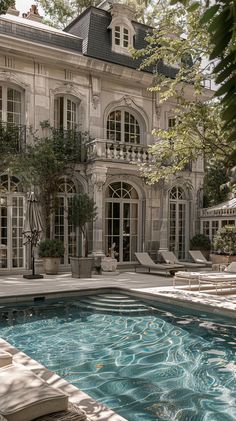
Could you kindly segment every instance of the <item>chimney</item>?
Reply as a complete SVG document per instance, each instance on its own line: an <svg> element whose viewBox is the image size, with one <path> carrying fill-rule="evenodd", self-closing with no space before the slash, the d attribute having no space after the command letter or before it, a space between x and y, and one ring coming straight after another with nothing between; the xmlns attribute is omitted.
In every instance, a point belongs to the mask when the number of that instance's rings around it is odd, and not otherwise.
<svg viewBox="0 0 236 421"><path fill-rule="evenodd" d="M7 13L8 14L14 15L15 16L19 16L19 12L20 13L17 9L16 11L15 1L13 1L11 6L8 8Z"/></svg>
<svg viewBox="0 0 236 421"><path fill-rule="evenodd" d="M36 5L32 5L28 13L27 14L26 19L28 19L36 21L41 22L43 17L39 15L37 6Z"/></svg>

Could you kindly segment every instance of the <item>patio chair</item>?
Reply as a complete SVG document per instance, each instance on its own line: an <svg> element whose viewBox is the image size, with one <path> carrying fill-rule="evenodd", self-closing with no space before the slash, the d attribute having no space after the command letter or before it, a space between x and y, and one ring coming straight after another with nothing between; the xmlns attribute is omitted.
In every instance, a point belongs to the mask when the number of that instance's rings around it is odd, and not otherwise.
<svg viewBox="0 0 236 421"><path fill-rule="evenodd" d="M160 251L160 253L165 262L169 264L177 264L181 265L186 269L202 268L206 267L203 263L199 263L183 262L178 260L174 253L170 251Z"/></svg>
<svg viewBox="0 0 236 421"><path fill-rule="evenodd" d="M167 276L167 273L173 274L177 271L184 267L183 265L179 264L172 264L158 263L154 263L150 256L149 256L147 252L137 252L136 251L135 256L140 265L149 269L149 274L151 270L151 269L159 271L165 271ZM136 265L135 267L135 272L136 270Z"/></svg>
<svg viewBox="0 0 236 421"><path fill-rule="evenodd" d="M87 420L86 414L77 406L68 402L68 396L58 389L51 386L30 370L21 364L12 363L12 354L0 350L0 421L29 421L33 420L48 421L52 420L63 421L83 421Z"/></svg>
<svg viewBox="0 0 236 421"><path fill-rule="evenodd" d="M200 250L189 250L189 253L196 264L197 263L203 264L208 267L212 267L212 262L207 260Z"/></svg>

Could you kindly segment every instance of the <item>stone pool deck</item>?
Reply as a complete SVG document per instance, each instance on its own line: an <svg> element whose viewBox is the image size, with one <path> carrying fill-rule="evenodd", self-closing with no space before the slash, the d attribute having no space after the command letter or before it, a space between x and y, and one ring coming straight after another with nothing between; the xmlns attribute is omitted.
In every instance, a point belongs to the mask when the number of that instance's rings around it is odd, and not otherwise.
<svg viewBox="0 0 236 421"><path fill-rule="evenodd" d="M30 300L48 295L54 297L73 295L79 296L84 294L97 292L103 289L123 290L131 293L139 298L143 297L152 300L157 300L171 305L175 304L185 307L226 315L232 317L236 317L236 292L230 291L231 295L217 295L212 291L197 293L197 286L190 291L185 283L175 288L172 287L172 277L168 277L158 274L150 274L143 272L122 272L115 276L107 275L97 275L90 279L78 279L72 278L70 273L64 273L54 276L44 275L44 279L38 279L32 280L26 279L21 275L0 275L0 306L7 302L16 304L21 301L26 300ZM4 349L13 354L13 361L24 365L41 377L51 385L61 389L70 396L70 401L79 405L86 413L90 421L125 421L125 419L112 411L102 404L95 401L90 397L60 377L9 344L0 338L0 348Z"/></svg>
<svg viewBox="0 0 236 421"><path fill-rule="evenodd" d="M32 280L24 278L22 275L0 275L0 304L6 302L11 302L16 303L24 298L35 297L41 297L46 295L57 296L61 296L70 294L75 295L81 295L90 289L90 293L101 288L121 288L139 295L139 296L146 295L155 297L162 301L166 301L164 298L176 300L177 305L180 301L188 304L192 307L196 308L201 304L209 308L210 311L228 313L228 315L236 316L236 290L227 290L227 295L216 295L214 290L199 293L197 285L190 290L188 289L188 285L183 283L174 288L172 286L173 281L172 277L154 273L127 271L113 276L109 274L103 275L95 275L91 278L87 279L82 279L72 278L70 273L61 273L57 275L44 275L44 279L36 279Z"/></svg>

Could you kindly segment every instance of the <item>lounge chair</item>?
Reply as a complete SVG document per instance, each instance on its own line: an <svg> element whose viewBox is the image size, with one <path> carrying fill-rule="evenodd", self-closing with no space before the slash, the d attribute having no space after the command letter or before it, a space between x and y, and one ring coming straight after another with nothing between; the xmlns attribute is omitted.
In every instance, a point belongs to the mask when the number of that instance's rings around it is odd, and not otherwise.
<svg viewBox="0 0 236 421"><path fill-rule="evenodd" d="M169 251L160 251L160 253L165 262L169 264L177 264L181 265L186 269L193 269L207 267L202 263L197 263L185 262L179 261L173 252Z"/></svg>
<svg viewBox="0 0 236 421"><path fill-rule="evenodd" d="M189 250L189 253L196 264L197 263L203 264L208 267L212 267L212 262L207 260L200 250Z"/></svg>
<svg viewBox="0 0 236 421"><path fill-rule="evenodd" d="M177 271L184 267L183 265L179 264L168 264L162 263L164 264L154 263L153 261L147 252L137 252L136 251L135 256L140 265L149 269L149 273L152 269L158 271L165 271L167 276L167 273L173 274ZM136 270L136 265L135 267L135 272Z"/></svg>
<svg viewBox="0 0 236 421"><path fill-rule="evenodd" d="M176 272L173 281L173 285L175 288L176 282L188 282L190 290L192 283L197 285L200 292L202 284L208 285L213 285L216 289L216 293L218 294L219 287L223 288L224 287L228 287L232 288L234 285L236 288L236 262L232 262L229 266L227 266L223 272L209 272L205 271L199 272L186 272L180 271Z"/></svg>
<svg viewBox="0 0 236 421"><path fill-rule="evenodd" d="M58 389L51 386L30 370L21 364L12 363L12 354L0 350L0 420L13 421L29 421L37 419L42 421L51 420L85 421L87 419L85 413L68 402L68 396Z"/></svg>

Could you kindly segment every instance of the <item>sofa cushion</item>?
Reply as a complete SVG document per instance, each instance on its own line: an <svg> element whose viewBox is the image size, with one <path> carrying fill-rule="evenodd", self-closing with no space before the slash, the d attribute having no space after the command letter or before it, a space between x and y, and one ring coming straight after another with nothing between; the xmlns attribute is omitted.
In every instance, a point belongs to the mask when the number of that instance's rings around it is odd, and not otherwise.
<svg viewBox="0 0 236 421"><path fill-rule="evenodd" d="M61 391L51 386L24 366L19 364L12 364L0 369L0 414L7 418L8 421L30 421L38 417L54 412L65 410L68 406L68 397Z"/></svg>

